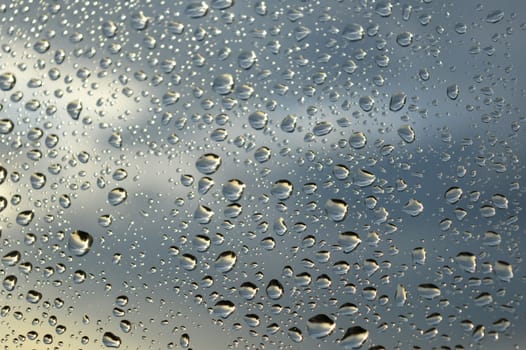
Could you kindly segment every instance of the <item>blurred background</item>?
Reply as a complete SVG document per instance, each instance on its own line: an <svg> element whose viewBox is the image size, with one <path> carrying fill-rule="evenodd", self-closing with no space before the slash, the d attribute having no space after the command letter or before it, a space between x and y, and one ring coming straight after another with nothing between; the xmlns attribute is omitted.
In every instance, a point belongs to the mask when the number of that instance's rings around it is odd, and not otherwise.
<svg viewBox="0 0 526 350"><path fill-rule="evenodd" d="M521 253L525 250L524 185L525 60L524 42L526 3L516 0L470 2L450 1L251 1L245 0L157 1L18 1L0 4L0 279L0 344L6 349L237 349L521 349L525 347L524 265Z"/></svg>

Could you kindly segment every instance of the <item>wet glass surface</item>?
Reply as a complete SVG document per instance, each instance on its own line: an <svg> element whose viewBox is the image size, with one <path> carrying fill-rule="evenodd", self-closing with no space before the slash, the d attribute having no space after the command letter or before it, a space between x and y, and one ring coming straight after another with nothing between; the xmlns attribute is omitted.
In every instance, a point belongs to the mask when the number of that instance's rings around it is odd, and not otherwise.
<svg viewBox="0 0 526 350"><path fill-rule="evenodd" d="M526 32L526 4L518 0L488 1L295 1L210 0L206 1L20 1L0 3L0 346L5 349L519 349L526 347L525 266L521 255L526 249L524 207L526 78L524 40Z"/></svg>

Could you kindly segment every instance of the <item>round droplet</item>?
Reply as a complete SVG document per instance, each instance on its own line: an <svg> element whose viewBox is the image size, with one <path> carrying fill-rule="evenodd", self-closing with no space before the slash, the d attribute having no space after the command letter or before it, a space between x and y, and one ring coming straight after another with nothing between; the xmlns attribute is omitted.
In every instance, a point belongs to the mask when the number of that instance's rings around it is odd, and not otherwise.
<svg viewBox="0 0 526 350"><path fill-rule="evenodd" d="M16 78L14 74L9 72L5 72L1 74L0 75L0 90L5 91L9 91L13 89L16 83Z"/></svg>
<svg viewBox="0 0 526 350"><path fill-rule="evenodd" d="M396 41L400 46L405 47L406 47L412 44L413 40L413 34L410 32L404 32L402 33L401 33L397 36Z"/></svg>
<svg viewBox="0 0 526 350"><path fill-rule="evenodd" d="M469 252L460 252L455 258L455 260L461 269L465 271L470 273L474 273L476 270L477 260L476 262L476 257L473 253Z"/></svg>
<svg viewBox="0 0 526 350"><path fill-rule="evenodd" d="M358 102L360 107L363 111L367 112L371 111L374 106L375 102L375 100L370 96L364 96L360 98Z"/></svg>
<svg viewBox="0 0 526 350"><path fill-rule="evenodd" d="M241 181L237 179L232 179L223 185L223 187L222 192L226 199L233 202L238 201L242 196L245 188L245 184Z"/></svg>
<svg viewBox="0 0 526 350"><path fill-rule="evenodd" d="M284 288L283 287L279 281L275 279L272 279L269 283L266 288L266 293L269 298L273 300L275 300L279 299L283 296L284 292Z"/></svg>
<svg viewBox="0 0 526 350"><path fill-rule="evenodd" d="M88 233L84 231L76 230L70 234L68 242L68 249L73 255L78 256L83 256L89 252L93 243L93 237Z"/></svg>
<svg viewBox="0 0 526 350"><path fill-rule="evenodd" d="M220 95L226 95L233 91L234 85L234 79L232 75L230 74L221 74L214 79L212 87L215 92Z"/></svg>
<svg viewBox="0 0 526 350"><path fill-rule="evenodd" d="M275 182L272 186L271 190L271 194L280 200L285 200L289 198L292 194L293 190L293 185L289 180L283 179Z"/></svg>
<svg viewBox="0 0 526 350"><path fill-rule="evenodd" d="M308 319L307 324L307 331L310 336L316 339L320 339L325 337L329 335L335 330L336 324L331 318L324 314L319 314Z"/></svg>
<svg viewBox="0 0 526 350"><path fill-rule="evenodd" d="M122 204L127 198L127 191L123 188L118 187L111 190L108 194L108 201L112 206L116 206Z"/></svg>
<svg viewBox="0 0 526 350"><path fill-rule="evenodd" d="M27 226L30 224L34 217L34 212L31 210L21 211L17 216L16 219L17 224L21 225L22 226Z"/></svg>
<svg viewBox="0 0 526 350"><path fill-rule="evenodd" d="M265 146L263 146L259 148L254 152L254 158L260 163L264 163L270 160L272 154L271 149Z"/></svg>
<svg viewBox="0 0 526 350"><path fill-rule="evenodd" d="M41 189L45 186L46 182L46 177L43 173L37 172L35 173L33 173L30 177L30 182L33 189Z"/></svg>
<svg viewBox="0 0 526 350"><path fill-rule="evenodd" d="M10 292L14 290L17 284L17 277L13 275L9 275L5 277L2 284L5 290L9 292Z"/></svg>
<svg viewBox="0 0 526 350"><path fill-rule="evenodd" d="M219 255L215 261L214 266L217 271L222 273L226 273L232 270L234 267L236 263L237 259L236 254L232 251L225 251Z"/></svg>
<svg viewBox="0 0 526 350"><path fill-rule="evenodd" d="M104 21L102 25L102 31L104 36L108 38L112 38L116 35L118 28L114 21L108 20L109 21Z"/></svg>
<svg viewBox="0 0 526 350"><path fill-rule="evenodd" d="M444 196L446 200L449 204L454 204L460 201L461 197L462 197L463 193L462 189L458 187L451 187L446 191Z"/></svg>
<svg viewBox="0 0 526 350"><path fill-rule="evenodd" d="M249 69L253 66L256 61L256 53L253 51L244 51L239 54L237 61L238 61L238 66L243 69Z"/></svg>
<svg viewBox="0 0 526 350"><path fill-rule="evenodd" d="M225 319L229 317L235 310L236 308L234 303L228 300L223 300L217 302L214 307L213 310L214 315Z"/></svg>
<svg viewBox="0 0 526 350"><path fill-rule="evenodd" d="M216 172L220 166L222 161L221 159L222 158L217 155L212 153L208 153L201 156L196 162L196 166L197 170L206 175L208 175L212 174Z"/></svg>
<svg viewBox="0 0 526 350"><path fill-rule="evenodd" d="M0 134L9 134L14 128L14 124L12 120L10 119L1 119L0 122Z"/></svg>
<svg viewBox="0 0 526 350"><path fill-rule="evenodd" d="M256 130L260 130L266 127L266 126L268 122L268 114L262 111L257 111L252 113L251 113L248 118L249 123L252 128Z"/></svg>
<svg viewBox="0 0 526 350"><path fill-rule="evenodd" d="M35 304L39 302L42 298L42 293L39 292L34 290L29 290L26 295L26 301L28 301L30 303Z"/></svg>
<svg viewBox="0 0 526 350"><path fill-rule="evenodd" d="M325 204L325 209L327 214L329 218L335 222L343 221L346 217L349 209L348 204L344 201L340 199L328 199Z"/></svg>
<svg viewBox="0 0 526 350"><path fill-rule="evenodd" d="M367 140L366 136L363 132L359 131L355 132L350 136L349 141L350 146L355 149L360 149L366 146Z"/></svg>
<svg viewBox="0 0 526 350"><path fill-rule="evenodd" d="M287 333L289 337L293 342L298 343L302 342L304 338L303 339L303 335L300 329L296 327L292 327L288 329Z"/></svg>
<svg viewBox="0 0 526 350"><path fill-rule="evenodd" d="M284 117L282 121L280 126L281 130L285 132L290 133L294 132L296 128L297 118L295 115L286 115L288 116Z"/></svg>
<svg viewBox="0 0 526 350"><path fill-rule="evenodd" d="M252 300L256 295L259 289L256 285L250 282L245 282L243 283L242 283L239 289L239 292L240 296L247 300Z"/></svg>

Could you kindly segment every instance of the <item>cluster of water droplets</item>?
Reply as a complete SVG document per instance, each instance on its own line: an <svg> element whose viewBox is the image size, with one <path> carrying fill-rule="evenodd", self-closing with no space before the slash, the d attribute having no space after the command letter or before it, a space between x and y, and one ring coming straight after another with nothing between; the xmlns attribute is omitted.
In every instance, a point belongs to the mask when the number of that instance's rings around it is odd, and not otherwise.
<svg viewBox="0 0 526 350"><path fill-rule="evenodd" d="M474 4L457 5L435 1L339 1L329 2L195 0L170 2L14 2L0 7L0 234L1 242L0 343L7 348L205 348L288 349L303 348L350 349L499 347L498 341L514 345L524 321L522 257L524 226L519 217L524 203L522 133L524 92L513 72L513 44L526 28L516 13Z"/></svg>

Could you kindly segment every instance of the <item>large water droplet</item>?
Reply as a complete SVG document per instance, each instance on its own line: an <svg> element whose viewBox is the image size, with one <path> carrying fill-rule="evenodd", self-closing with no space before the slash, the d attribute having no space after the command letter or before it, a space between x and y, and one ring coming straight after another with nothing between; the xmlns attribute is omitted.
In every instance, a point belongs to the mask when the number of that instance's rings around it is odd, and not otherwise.
<svg viewBox="0 0 526 350"><path fill-rule="evenodd" d="M93 243L93 237L88 233L84 231L76 230L71 233L69 237L68 244L68 249L73 255L78 256L83 256L87 254L90 250Z"/></svg>

